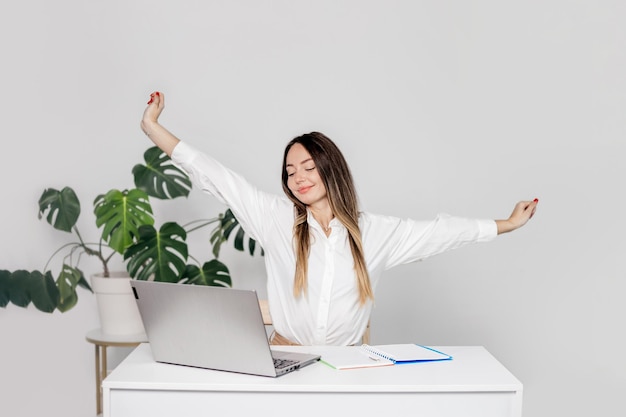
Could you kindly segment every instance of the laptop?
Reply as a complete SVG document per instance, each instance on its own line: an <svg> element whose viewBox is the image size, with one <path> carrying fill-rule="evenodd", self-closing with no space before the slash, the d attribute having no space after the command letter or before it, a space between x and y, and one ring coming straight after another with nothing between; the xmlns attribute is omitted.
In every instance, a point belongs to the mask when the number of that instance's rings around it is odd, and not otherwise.
<svg viewBox="0 0 626 417"><path fill-rule="evenodd" d="M131 280L131 284L154 359L158 362L271 377L281 376L319 360L321 355L276 350L270 347L257 296L256 291L221 287L192 285L150 281Z"/></svg>

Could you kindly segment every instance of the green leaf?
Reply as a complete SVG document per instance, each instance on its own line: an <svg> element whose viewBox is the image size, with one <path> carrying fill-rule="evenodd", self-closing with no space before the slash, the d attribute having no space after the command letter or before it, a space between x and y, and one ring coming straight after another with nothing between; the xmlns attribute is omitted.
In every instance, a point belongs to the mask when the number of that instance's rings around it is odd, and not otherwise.
<svg viewBox="0 0 626 417"><path fill-rule="evenodd" d="M78 286L82 287L82 288L87 290L91 292L92 293L94 292L92 288L90 286L88 282L82 274L81 272L81 277L78 282Z"/></svg>
<svg viewBox="0 0 626 417"><path fill-rule="evenodd" d="M30 282L29 289L32 301L37 309L44 312L51 313L56 309L59 302L60 296L59 289L58 289L50 271L47 271L45 275L38 271L32 271L29 278Z"/></svg>
<svg viewBox="0 0 626 417"><path fill-rule="evenodd" d="M210 238L210 242L212 246L212 252L214 256L214 257L218 258L219 256L220 251L222 243L226 242L226 240L223 235L222 232L221 228L217 227L213 232Z"/></svg>
<svg viewBox="0 0 626 417"><path fill-rule="evenodd" d="M0 270L0 307L4 308L7 306L10 300L9 291L10 282L11 278L11 272L6 270Z"/></svg>
<svg viewBox="0 0 626 417"><path fill-rule="evenodd" d="M188 255L188 248L186 242L186 232L181 226L173 222L168 222L163 225L158 232L151 226L143 226L139 228L139 241L127 249L124 254L124 258L127 262L127 269L131 277L141 280L149 280L153 274L156 281L177 282L181 280L184 272Z"/></svg>
<svg viewBox="0 0 626 417"><path fill-rule="evenodd" d="M61 273L56 283L50 271L44 274L39 271L32 271L20 270L12 272L1 270L0 275L0 306L5 307L9 301L20 307L26 307L32 302L38 310L52 314L57 307L62 313L74 307L77 301L76 286L84 277L81 271L65 264Z"/></svg>
<svg viewBox="0 0 626 417"><path fill-rule="evenodd" d="M217 259L223 243L228 240L233 231L235 231L235 237L233 243L234 249L241 251L245 251L245 232L230 209L227 209L222 216L218 225L213 231L210 240L213 247L213 254ZM250 255L253 255L256 247L256 242L253 238L248 238L248 248ZM265 254L264 253L261 247L261 255Z"/></svg>
<svg viewBox="0 0 626 417"><path fill-rule="evenodd" d="M150 225L154 224L154 220L148 195L143 191L136 189L120 191L114 189L103 195L99 195L94 202L94 212L96 216L96 223L97 227L104 226L102 232L102 239L107 242L112 249L122 254L127 247L134 243L139 235L139 228L143 225Z"/></svg>
<svg viewBox="0 0 626 417"><path fill-rule="evenodd" d="M47 211L46 219L48 223L52 225L55 229L70 232L76 223L81 211L80 207L80 203L74 191L70 187L66 187L59 191L52 188L44 190L39 200L39 211L38 218L41 219Z"/></svg>
<svg viewBox="0 0 626 417"><path fill-rule="evenodd" d="M225 239L229 238L231 233L239 224L237 220L230 209L227 209L221 223L221 228L222 228Z"/></svg>
<svg viewBox="0 0 626 417"><path fill-rule="evenodd" d="M29 289L30 279L30 272L23 270L17 270L12 273L9 282L9 297L12 303L21 307L27 307L31 300Z"/></svg>
<svg viewBox="0 0 626 417"><path fill-rule="evenodd" d="M232 281L229 270L225 264L216 259L210 260L212 261L207 262L200 268L195 265L187 265L183 277L188 284L215 286L230 287L232 286Z"/></svg>
<svg viewBox="0 0 626 417"><path fill-rule="evenodd" d="M75 291L71 293L70 293L68 297L67 297L62 301L60 301L58 306L57 307L59 311L63 313L68 311L74 307L77 304L78 300L78 296L76 292Z"/></svg>
<svg viewBox="0 0 626 417"><path fill-rule="evenodd" d="M62 312L66 312L75 306L78 300L78 296L76 292L76 287L83 276L82 272L78 269L64 263L62 270L56 283L59 291L59 296L58 309Z"/></svg>
<svg viewBox="0 0 626 417"><path fill-rule="evenodd" d="M148 194L149 196L161 199L172 199L182 196L187 197L192 187L191 181L186 174L172 163L170 158L156 146L148 149L144 154L144 158L146 165L136 164L132 171L134 176L135 186Z"/></svg>
<svg viewBox="0 0 626 417"><path fill-rule="evenodd" d="M243 251L244 249L244 242L243 244L244 238L244 233L245 235L243 228L239 228L239 229L236 234L234 241L234 246L236 250Z"/></svg>
<svg viewBox="0 0 626 417"><path fill-rule="evenodd" d="M250 255L254 255L256 248L256 241L253 239L249 239L248 244L248 250ZM259 246L260 250L260 255L263 256L264 256L264 252L263 248Z"/></svg>

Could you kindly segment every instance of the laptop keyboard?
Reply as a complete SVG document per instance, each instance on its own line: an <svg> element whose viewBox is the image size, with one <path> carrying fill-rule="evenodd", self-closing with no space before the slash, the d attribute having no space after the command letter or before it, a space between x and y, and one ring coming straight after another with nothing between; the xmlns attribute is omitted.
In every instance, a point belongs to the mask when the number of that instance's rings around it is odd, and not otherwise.
<svg viewBox="0 0 626 417"><path fill-rule="evenodd" d="M282 369L293 365L297 363L297 361L281 359L274 358L274 363L275 369Z"/></svg>

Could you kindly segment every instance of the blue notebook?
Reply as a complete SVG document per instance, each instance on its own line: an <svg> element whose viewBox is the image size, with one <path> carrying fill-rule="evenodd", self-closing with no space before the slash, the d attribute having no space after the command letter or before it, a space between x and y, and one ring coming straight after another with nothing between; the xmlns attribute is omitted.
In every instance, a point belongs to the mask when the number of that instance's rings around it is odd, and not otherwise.
<svg viewBox="0 0 626 417"><path fill-rule="evenodd" d="M434 361L452 360L452 356L425 346L414 344L393 344L372 346L364 344L360 346L315 346L314 352L321 355L321 362L335 369L349 369L391 366L398 364L403 364Z"/></svg>
<svg viewBox="0 0 626 417"><path fill-rule="evenodd" d="M453 357L447 354L425 346L414 344L391 344L371 346L365 344L360 346L369 353L388 360L396 364L432 361L451 360Z"/></svg>

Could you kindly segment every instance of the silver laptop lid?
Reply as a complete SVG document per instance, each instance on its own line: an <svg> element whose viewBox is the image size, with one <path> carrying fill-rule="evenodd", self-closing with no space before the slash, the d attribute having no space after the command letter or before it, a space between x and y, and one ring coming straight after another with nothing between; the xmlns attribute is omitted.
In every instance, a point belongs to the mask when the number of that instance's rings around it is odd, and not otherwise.
<svg viewBox="0 0 626 417"><path fill-rule="evenodd" d="M276 376L273 360L256 293L255 291L219 287L178 284L133 280L131 283L155 361L168 363L266 376Z"/></svg>

